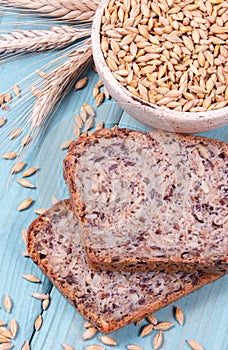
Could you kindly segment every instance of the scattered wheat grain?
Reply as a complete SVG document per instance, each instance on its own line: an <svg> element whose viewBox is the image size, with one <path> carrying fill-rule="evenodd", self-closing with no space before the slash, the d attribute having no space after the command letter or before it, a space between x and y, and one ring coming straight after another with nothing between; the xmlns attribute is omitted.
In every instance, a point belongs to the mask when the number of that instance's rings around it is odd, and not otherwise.
<svg viewBox="0 0 228 350"><path fill-rule="evenodd" d="M94 125L94 117L92 116L90 116L86 121L84 125L84 131L87 131L91 129Z"/></svg>
<svg viewBox="0 0 228 350"><path fill-rule="evenodd" d="M8 338L11 339L13 338L13 336L9 329L8 329L5 327L0 327L0 335Z"/></svg>
<svg viewBox="0 0 228 350"><path fill-rule="evenodd" d="M22 179L18 179L17 182L22 186L28 188L35 188L35 185L30 182L30 181Z"/></svg>
<svg viewBox="0 0 228 350"><path fill-rule="evenodd" d="M25 342L21 350L30 350L30 346L29 341L25 341Z"/></svg>
<svg viewBox="0 0 228 350"><path fill-rule="evenodd" d="M109 336L103 335L99 337L100 340L103 344L113 346L117 345L117 342L112 338Z"/></svg>
<svg viewBox="0 0 228 350"><path fill-rule="evenodd" d="M10 133L9 138L12 139L16 138L21 135L22 131L20 128L17 128L15 129Z"/></svg>
<svg viewBox="0 0 228 350"><path fill-rule="evenodd" d="M96 105L97 107L101 105L101 104L104 100L104 92L103 91L99 93L96 98Z"/></svg>
<svg viewBox="0 0 228 350"><path fill-rule="evenodd" d="M67 344L62 344L63 349L66 350L73 350L75 349Z"/></svg>
<svg viewBox="0 0 228 350"><path fill-rule="evenodd" d="M31 86L31 92L33 95L33 96L38 98L40 96L41 90L40 90L35 86Z"/></svg>
<svg viewBox="0 0 228 350"><path fill-rule="evenodd" d="M83 105L86 111L89 116L93 116L94 118L95 114L95 111L92 106L86 103L83 104Z"/></svg>
<svg viewBox="0 0 228 350"><path fill-rule="evenodd" d="M88 79L89 78L85 77L81 79L76 82L75 86L75 90L77 90L81 89L85 87L88 81Z"/></svg>
<svg viewBox="0 0 228 350"><path fill-rule="evenodd" d="M38 171L36 170L40 169L37 167L34 167L27 169L23 172L22 177L28 177L32 175Z"/></svg>
<svg viewBox="0 0 228 350"><path fill-rule="evenodd" d="M131 344L127 346L127 349L130 350L143 350L143 348L135 344Z"/></svg>
<svg viewBox="0 0 228 350"><path fill-rule="evenodd" d="M23 274L22 277L28 281L34 283L40 283L41 281L39 278L32 274Z"/></svg>
<svg viewBox="0 0 228 350"><path fill-rule="evenodd" d="M10 313L12 308L12 300L11 298L8 294L4 296L4 299L3 304L6 311L6 312Z"/></svg>
<svg viewBox="0 0 228 350"><path fill-rule="evenodd" d="M44 299L42 303L42 306L43 310L47 310L47 309L49 306L50 302L50 298L46 298L48 299Z"/></svg>
<svg viewBox="0 0 228 350"><path fill-rule="evenodd" d="M35 213L39 215L43 215L47 210L47 208L38 208L34 210Z"/></svg>
<svg viewBox="0 0 228 350"><path fill-rule="evenodd" d="M26 163L21 161L22 162L17 162L12 168L10 173L13 174L20 172L25 167Z"/></svg>
<svg viewBox="0 0 228 350"><path fill-rule="evenodd" d="M86 330L83 334L82 336L82 340L86 340L90 339L95 336L96 332L97 334L97 329L95 327L91 327L87 329Z"/></svg>
<svg viewBox="0 0 228 350"><path fill-rule="evenodd" d="M73 139L69 139L65 141L61 144L60 149L64 150L69 148L72 143L74 140Z"/></svg>
<svg viewBox="0 0 228 350"><path fill-rule="evenodd" d="M93 345L88 346L84 349L87 350L104 350L106 349L102 346L95 344Z"/></svg>
<svg viewBox="0 0 228 350"><path fill-rule="evenodd" d="M20 97L21 93L21 90L19 86L17 85L19 84L14 84L13 89L14 94L19 97Z"/></svg>
<svg viewBox="0 0 228 350"><path fill-rule="evenodd" d="M161 322L156 325L154 327L155 330L164 331L169 329L174 326L174 324L169 322Z"/></svg>
<svg viewBox="0 0 228 350"><path fill-rule="evenodd" d="M148 321L155 326L155 324L156 326L158 322L155 316L153 315L148 315L147 318Z"/></svg>
<svg viewBox="0 0 228 350"><path fill-rule="evenodd" d="M10 343L0 344L0 350L8 350L12 348L13 346L14 348L14 344L12 342L8 342Z"/></svg>
<svg viewBox="0 0 228 350"><path fill-rule="evenodd" d="M21 145L23 147L24 147L30 143L32 139L30 135L26 135L26 136L22 138Z"/></svg>
<svg viewBox="0 0 228 350"><path fill-rule="evenodd" d="M159 331L155 336L153 342L153 346L155 350L159 349L161 346L163 342L163 335L161 331Z"/></svg>
<svg viewBox="0 0 228 350"><path fill-rule="evenodd" d="M2 158L7 159L9 160L14 159L18 156L18 153L16 152L10 151L12 152L6 152L2 157Z"/></svg>
<svg viewBox="0 0 228 350"><path fill-rule="evenodd" d="M189 345L190 346L192 350L204 350L203 346L199 343L197 341L191 340L186 340Z"/></svg>
<svg viewBox="0 0 228 350"><path fill-rule="evenodd" d="M38 331L39 331L42 325L43 321L42 315L39 315L36 319L34 325L35 330Z"/></svg>
<svg viewBox="0 0 228 350"><path fill-rule="evenodd" d="M175 309L175 318L180 325L183 326L185 319L184 314L180 307L176 306Z"/></svg>
<svg viewBox="0 0 228 350"><path fill-rule="evenodd" d="M143 331L141 331L139 336L142 337L147 336L145 335L151 334L154 328L154 325L153 324L149 324L145 326L144 326L142 330Z"/></svg>
<svg viewBox="0 0 228 350"><path fill-rule="evenodd" d="M17 206L18 211L22 211L27 209L32 205L33 201L33 199L31 198L30 198L23 200L18 206L18 208Z"/></svg>
<svg viewBox="0 0 228 350"><path fill-rule="evenodd" d="M38 70L40 69L36 70L36 73L40 76L45 79L48 79L49 77L49 75L47 73L42 70Z"/></svg>
<svg viewBox="0 0 228 350"><path fill-rule="evenodd" d="M11 319L13 320L10 320L9 324L9 328L13 338L15 338L18 330L18 324L16 320L15 319Z"/></svg>
<svg viewBox="0 0 228 350"><path fill-rule="evenodd" d="M5 125L6 121L6 118L1 117L0 120L0 127L3 127L1 126Z"/></svg>

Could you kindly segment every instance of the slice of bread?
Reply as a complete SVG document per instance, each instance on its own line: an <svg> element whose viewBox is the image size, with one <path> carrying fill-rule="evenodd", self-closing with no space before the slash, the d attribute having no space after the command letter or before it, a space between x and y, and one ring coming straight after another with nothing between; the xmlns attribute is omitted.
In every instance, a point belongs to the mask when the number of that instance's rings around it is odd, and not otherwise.
<svg viewBox="0 0 228 350"><path fill-rule="evenodd" d="M64 163L64 176L68 185L73 209L80 220L83 243L86 249L89 265L96 269L103 269L129 271L166 270L171 271L189 271L199 270L213 273L228 272L228 144L219 141L201 137L153 131L147 134L127 129L105 129L94 133L88 137L83 137L71 146Z"/></svg>
<svg viewBox="0 0 228 350"><path fill-rule="evenodd" d="M222 276L218 274L214 275L197 272L189 274L183 272L173 273L144 272L146 273L112 272L108 271L96 272L90 270L87 264L84 250L80 242L80 237L78 229L78 222L70 206L69 200L65 200L58 203L31 224L28 231L28 251L31 257L59 290L75 307L79 313L90 321L102 332L108 333L142 318L147 315L192 292Z"/></svg>

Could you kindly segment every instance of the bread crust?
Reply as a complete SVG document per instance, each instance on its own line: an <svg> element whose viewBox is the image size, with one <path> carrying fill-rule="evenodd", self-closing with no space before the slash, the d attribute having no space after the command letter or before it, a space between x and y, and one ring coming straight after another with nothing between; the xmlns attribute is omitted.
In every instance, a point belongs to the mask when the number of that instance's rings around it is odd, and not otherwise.
<svg viewBox="0 0 228 350"><path fill-rule="evenodd" d="M110 139L111 141L121 139L125 139L142 140L142 132L126 129L113 128L115 129L105 129L94 132L92 135L81 137L75 143L71 144L69 151L63 163L63 171L64 177L69 189L72 206L75 213L81 221L85 247L87 254L88 262L91 268L98 269L106 269L122 271L146 271L153 269L172 271L182 270L188 272L198 270L215 273L228 272L228 240L227 233L224 226L224 246L226 249L224 254L218 258L214 255L208 257L200 256L189 258L175 255L166 257L158 257L151 255L149 258L139 257L136 249L136 254L126 255L128 254L118 254L118 251L114 253L111 249L94 248L90 243L91 227L89 232L84 212L85 210L85 203L83 202L81 194L75 182L75 178L78 177L78 164L83 156L95 145L102 139ZM170 138L170 134L181 143L188 147L188 144L195 143L196 147L209 144L219 149L221 154L227 159L228 155L228 145L223 142L198 136L177 134L172 134L159 131L153 131L147 134L148 142L152 144L154 139ZM227 175L224 179L224 185L228 185ZM228 216L228 209L227 212L226 216Z"/></svg>
<svg viewBox="0 0 228 350"><path fill-rule="evenodd" d="M114 319L115 308L106 314L105 309L97 308L97 304L100 300L100 290L94 294L99 298L90 300L93 289L88 276L91 272L85 262L83 249L79 247L80 243L74 243L74 230L78 230L74 222L75 218L71 215L72 211L68 200L64 200L56 204L44 214L37 218L30 226L28 230L28 251L31 258L47 276L60 292L76 309L82 316L86 318L103 333L109 333L138 320L187 295L207 284L214 281L224 274L220 274L215 275L196 272L189 275L183 274L157 274L156 276L150 273L143 275L140 273L121 273L99 272L91 275L102 279L99 288L102 289L103 284L107 287L104 291L112 293L113 289L113 281L117 291L122 288L126 288L126 299L131 297L130 287L146 298L147 302L140 305L128 303L131 308L124 310L126 311L122 318ZM150 295L144 293L145 288L156 285L154 278L157 278L160 283L170 279L175 283L175 279L178 280L179 290L174 290L174 285L168 286L168 291L163 291L163 295L156 295L152 287ZM80 283L80 279L87 279L88 290L81 290ZM72 263L74 267L72 279L68 279L70 270ZM53 256L58 255L61 251L61 257L57 262L53 262ZM61 277L62 270L66 277ZM118 304L121 306L121 296ZM63 229L59 229L62 224ZM79 278L74 281L73 278Z"/></svg>

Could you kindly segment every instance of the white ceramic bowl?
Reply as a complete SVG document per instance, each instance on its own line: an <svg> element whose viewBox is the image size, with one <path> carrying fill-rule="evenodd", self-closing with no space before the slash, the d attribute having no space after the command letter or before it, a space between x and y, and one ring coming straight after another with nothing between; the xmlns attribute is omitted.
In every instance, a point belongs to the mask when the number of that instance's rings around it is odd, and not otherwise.
<svg viewBox="0 0 228 350"><path fill-rule="evenodd" d="M100 45L100 31L101 19L105 8L110 0L105 0L100 3L95 15L92 28L92 46L94 62L98 72L105 86L111 95L122 108L129 114L136 119L152 127L174 132L191 133L196 133L211 130L222 126L228 123L228 107L206 112L182 112L174 111L170 109L168 110L140 99L132 94L115 79L105 61Z"/></svg>

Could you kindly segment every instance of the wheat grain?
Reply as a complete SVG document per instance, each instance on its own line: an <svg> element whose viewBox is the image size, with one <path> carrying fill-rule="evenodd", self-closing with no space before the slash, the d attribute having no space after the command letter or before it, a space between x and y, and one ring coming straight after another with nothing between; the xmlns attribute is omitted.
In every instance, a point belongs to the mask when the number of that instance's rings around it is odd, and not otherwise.
<svg viewBox="0 0 228 350"><path fill-rule="evenodd" d="M63 96L74 84L76 79L89 64L92 59L91 46L92 45L88 44L71 53L71 55L66 62L58 67L50 74L45 87L41 90L37 99L36 100L30 117L31 127L34 128L40 127L45 121L47 117L53 109L56 104Z"/></svg>
<svg viewBox="0 0 228 350"><path fill-rule="evenodd" d="M16 320L12 319L13 320L10 320L9 324L9 328L13 338L15 338L18 330L18 324Z"/></svg>
<svg viewBox="0 0 228 350"><path fill-rule="evenodd" d="M50 298L46 298L48 299L44 299L42 303L42 307L44 311L45 310L49 307L50 302Z"/></svg>
<svg viewBox="0 0 228 350"><path fill-rule="evenodd" d="M14 84L13 89L14 94L19 97L20 97L21 91L21 90L18 84Z"/></svg>
<svg viewBox="0 0 228 350"><path fill-rule="evenodd" d="M35 185L30 182L30 181L22 179L18 179L17 182L22 186L28 188L35 188Z"/></svg>
<svg viewBox="0 0 228 350"><path fill-rule="evenodd" d="M17 162L12 168L10 172L12 175L19 172L25 167L26 163L21 161L22 162Z"/></svg>
<svg viewBox="0 0 228 350"><path fill-rule="evenodd" d="M52 17L61 20L71 22L85 21L90 22L92 19L99 3L99 0L81 0L80 2L77 0L66 0L62 1L54 0L0 0L0 4L6 7L10 7L11 6L16 7L20 10L28 10L31 14L31 12L38 13L44 16Z"/></svg>
<svg viewBox="0 0 228 350"><path fill-rule="evenodd" d="M67 140L66 140L61 144L60 149L64 150L69 148L71 144L74 140L73 139L69 139Z"/></svg>
<svg viewBox="0 0 228 350"><path fill-rule="evenodd" d="M131 344L127 346L127 349L130 350L143 350L143 348L135 344Z"/></svg>
<svg viewBox="0 0 228 350"><path fill-rule="evenodd" d="M67 344L62 344L63 349L66 350L73 350L75 349Z"/></svg>
<svg viewBox="0 0 228 350"><path fill-rule="evenodd" d="M3 127L1 126L5 125L6 121L6 118L1 117L0 120L0 127Z"/></svg>
<svg viewBox="0 0 228 350"><path fill-rule="evenodd" d="M204 350L203 346L199 343L197 341L191 340L187 340L187 342L191 348L193 350Z"/></svg>
<svg viewBox="0 0 228 350"><path fill-rule="evenodd" d="M6 152L2 157L2 158L7 159L15 159L18 155L18 153L16 152Z"/></svg>
<svg viewBox="0 0 228 350"><path fill-rule="evenodd" d="M21 350L30 350L30 346L29 341L25 341L25 342Z"/></svg>
<svg viewBox="0 0 228 350"><path fill-rule="evenodd" d="M32 175L37 172L38 168L39 167L34 167L30 168L24 171L22 175L22 177L28 177Z"/></svg>
<svg viewBox="0 0 228 350"><path fill-rule="evenodd" d="M154 325L153 324L149 324L145 326L144 326L141 332L140 333L140 337L143 337L149 334L151 334L154 328Z"/></svg>
<svg viewBox="0 0 228 350"><path fill-rule="evenodd" d="M12 300L10 296L9 295L5 295L4 298L4 302L3 300L4 307L6 311L6 312L10 313L12 308Z"/></svg>
<svg viewBox="0 0 228 350"><path fill-rule="evenodd" d="M49 296L50 295L39 292L33 292L35 293L31 293L31 296L35 298L35 299L44 300L49 298Z"/></svg>
<svg viewBox="0 0 228 350"><path fill-rule="evenodd" d="M84 332L82 336L82 340L86 340L90 339L95 336L96 332L97 334L97 329L95 327L91 327L89 328Z"/></svg>
<svg viewBox="0 0 228 350"><path fill-rule="evenodd" d="M23 131L19 128L14 129L10 134L9 137L11 139L17 138L22 132Z"/></svg>
<svg viewBox="0 0 228 350"><path fill-rule="evenodd" d="M112 338L109 336L103 335L99 337L100 340L103 344L113 346L117 345L117 342Z"/></svg>
<svg viewBox="0 0 228 350"><path fill-rule="evenodd" d="M182 326L183 326L185 319L184 314L180 307L177 307L176 305L175 310L175 317L178 323Z"/></svg>
<svg viewBox="0 0 228 350"><path fill-rule="evenodd" d="M28 281L31 282L35 283L39 283L41 282L39 278L32 274L23 274L22 277Z"/></svg>
<svg viewBox="0 0 228 350"><path fill-rule="evenodd" d="M8 329L5 327L0 327L0 335L10 339L14 338L13 337L13 336L9 329Z"/></svg>
<svg viewBox="0 0 228 350"><path fill-rule="evenodd" d="M156 350L160 348L162 344L163 340L163 335L161 331L160 331L155 335L154 339L153 344L154 349Z"/></svg>
<svg viewBox="0 0 228 350"><path fill-rule="evenodd" d="M75 90L78 90L84 88L86 86L88 79L89 78L85 77L81 79L76 82L75 86Z"/></svg>
<svg viewBox="0 0 228 350"><path fill-rule="evenodd" d="M38 331L39 331L41 327L43 322L42 315L39 315L36 319L34 325L35 330Z"/></svg>
<svg viewBox="0 0 228 350"><path fill-rule="evenodd" d="M35 213L39 215L43 215L47 210L46 208L38 208L34 210Z"/></svg>
<svg viewBox="0 0 228 350"><path fill-rule="evenodd" d="M156 325L154 327L155 330L164 331L169 329L174 326L173 323L167 322L161 322Z"/></svg>
<svg viewBox="0 0 228 350"><path fill-rule="evenodd" d="M33 201L33 199L31 198L29 198L24 200L18 205L17 209L18 211L22 211L27 209L32 205Z"/></svg>

